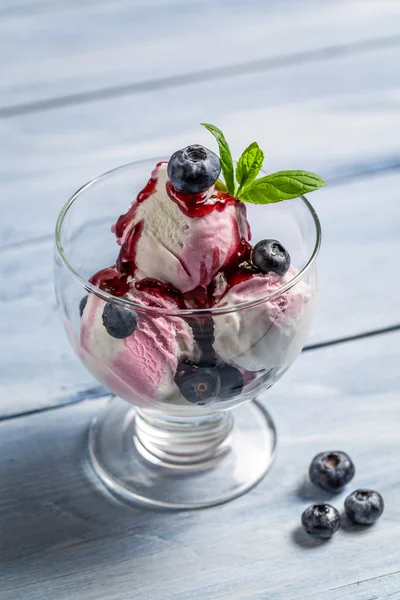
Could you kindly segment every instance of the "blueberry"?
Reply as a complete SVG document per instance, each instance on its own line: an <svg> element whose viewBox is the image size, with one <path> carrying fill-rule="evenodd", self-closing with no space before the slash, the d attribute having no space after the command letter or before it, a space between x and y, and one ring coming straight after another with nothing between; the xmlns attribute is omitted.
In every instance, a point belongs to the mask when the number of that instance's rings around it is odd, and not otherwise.
<svg viewBox="0 0 400 600"><path fill-rule="evenodd" d="M313 537L320 539L330 539L335 532L340 528L340 515L336 508L328 504L314 504L307 508L302 515L302 525L306 532Z"/></svg>
<svg viewBox="0 0 400 600"><path fill-rule="evenodd" d="M254 266L260 270L264 275L270 272L274 272L281 276L287 272L290 266L291 260L289 253L279 241L272 239L267 239L259 242L254 246L251 259Z"/></svg>
<svg viewBox="0 0 400 600"><path fill-rule="evenodd" d="M112 303L107 303L104 308L102 316L103 324L110 336L119 339L123 339L131 335L136 330L137 324L137 316L135 312L124 308Z"/></svg>
<svg viewBox="0 0 400 600"><path fill-rule="evenodd" d="M238 396L242 392L244 385L244 378L242 374L239 369L230 365L220 365L217 369L220 379L220 389L218 395L220 399L229 399Z"/></svg>
<svg viewBox="0 0 400 600"><path fill-rule="evenodd" d="M179 386L181 381L182 381L188 377L195 375L198 369L198 366L194 364L189 358L184 358L179 361L175 375L174 379L175 383Z"/></svg>
<svg viewBox="0 0 400 600"><path fill-rule="evenodd" d="M175 380L183 397L191 403L199 406L208 404L212 399L218 395L220 384L220 379L217 370L200 367L192 375L184 374L181 376L177 373Z"/></svg>
<svg viewBox="0 0 400 600"><path fill-rule="evenodd" d="M371 525L382 515L384 508L384 502L382 497L378 492L370 490L357 490L346 498L344 506L347 517L354 523L364 525Z"/></svg>
<svg viewBox="0 0 400 600"><path fill-rule="evenodd" d="M82 317L84 309L85 309L88 299L88 295L85 295L81 300L79 304L79 308L80 316Z"/></svg>
<svg viewBox="0 0 400 600"><path fill-rule="evenodd" d="M220 175L221 167L219 157L211 151L200 145L191 145L174 153L171 157L168 163L168 175L171 182L176 189L182 193L191 194L198 193L206 190L214 184Z"/></svg>
<svg viewBox="0 0 400 600"><path fill-rule="evenodd" d="M316 455L311 463L309 470L309 475L312 483L318 487L330 492L338 492L354 477L355 469L353 462L346 453L338 451L331 451L329 452L323 452Z"/></svg>

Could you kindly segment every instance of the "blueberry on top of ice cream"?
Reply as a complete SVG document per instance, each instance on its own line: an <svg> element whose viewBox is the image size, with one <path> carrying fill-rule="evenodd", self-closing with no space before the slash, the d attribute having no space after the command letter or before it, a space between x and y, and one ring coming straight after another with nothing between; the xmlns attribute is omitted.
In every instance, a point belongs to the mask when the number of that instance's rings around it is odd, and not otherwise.
<svg viewBox="0 0 400 600"><path fill-rule="evenodd" d="M137 324L137 316L135 312L111 303L107 303L104 307L102 315L103 324L110 336L120 340L128 337L136 330Z"/></svg>
<svg viewBox="0 0 400 600"><path fill-rule="evenodd" d="M282 277L289 269L291 262L290 256L288 252L281 243L276 240L271 239L267 239L259 242L254 246L251 259L253 264L261 273L266 274L273 271Z"/></svg>
<svg viewBox="0 0 400 600"><path fill-rule="evenodd" d="M168 163L168 176L175 189L183 193L192 194L202 192L210 188L217 180L221 171L221 166L219 158L215 153L200 145L190 145L183 149L175 152L171 157Z"/></svg>

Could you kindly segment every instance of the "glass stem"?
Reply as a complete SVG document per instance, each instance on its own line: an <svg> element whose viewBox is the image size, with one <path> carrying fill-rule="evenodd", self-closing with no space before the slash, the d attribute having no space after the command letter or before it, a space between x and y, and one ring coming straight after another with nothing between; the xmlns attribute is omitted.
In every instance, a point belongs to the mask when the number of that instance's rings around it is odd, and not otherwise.
<svg viewBox="0 0 400 600"><path fill-rule="evenodd" d="M230 439L233 428L233 419L230 412L210 414L200 417L183 418L179 417L161 416L151 411L137 410L134 422L134 444L143 457L155 464L183 470L207 468L211 466L228 452L230 447Z"/></svg>

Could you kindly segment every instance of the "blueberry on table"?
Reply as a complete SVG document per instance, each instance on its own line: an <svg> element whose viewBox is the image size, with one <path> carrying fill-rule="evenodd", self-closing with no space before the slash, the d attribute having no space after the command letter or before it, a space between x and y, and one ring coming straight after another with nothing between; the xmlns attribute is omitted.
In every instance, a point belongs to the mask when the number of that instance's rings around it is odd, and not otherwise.
<svg viewBox="0 0 400 600"><path fill-rule="evenodd" d="M291 260L289 253L279 241L272 239L266 239L259 242L254 246L251 259L252 260L252 264L264 274L272 272L282 276L287 272L290 266Z"/></svg>
<svg viewBox="0 0 400 600"><path fill-rule="evenodd" d="M216 369L210 369L199 367L194 374L187 376L179 377L177 372L175 380L183 397L191 403L199 406L208 404L211 400L217 396L220 388L220 379Z"/></svg>
<svg viewBox="0 0 400 600"><path fill-rule="evenodd" d="M384 502L382 497L378 492L370 490L364 490L358 489L347 497L344 504L347 517L355 524L368 525L373 524L382 515L384 508Z"/></svg>
<svg viewBox="0 0 400 600"><path fill-rule="evenodd" d="M336 508L328 504L314 504L309 507L303 512L301 521L304 529L311 536L318 539L330 539L335 532L340 528L340 515Z"/></svg>
<svg viewBox="0 0 400 600"><path fill-rule="evenodd" d="M88 294L84 296L83 296L79 304L79 309L80 315L82 318L83 313L87 303L88 299Z"/></svg>
<svg viewBox="0 0 400 600"><path fill-rule="evenodd" d="M317 454L312 461L309 470L309 475L313 484L320 488L330 492L339 492L354 476L355 472L355 468L351 459L345 452L337 451L330 451Z"/></svg>
<svg viewBox="0 0 400 600"><path fill-rule="evenodd" d="M220 365L217 369L220 379L220 389L218 395L220 399L229 399L238 396L242 392L244 385L244 378L240 370L233 366L229 365Z"/></svg>
<svg viewBox="0 0 400 600"><path fill-rule="evenodd" d="M110 336L120 340L128 337L136 330L137 324L137 316L135 312L112 303L107 303L104 307L102 316L103 324Z"/></svg>
<svg viewBox="0 0 400 600"><path fill-rule="evenodd" d="M221 164L219 158L215 153L200 145L191 145L174 153L169 160L167 170L169 179L176 190L183 193L190 194L198 193L206 190L214 184L220 175L221 169Z"/></svg>

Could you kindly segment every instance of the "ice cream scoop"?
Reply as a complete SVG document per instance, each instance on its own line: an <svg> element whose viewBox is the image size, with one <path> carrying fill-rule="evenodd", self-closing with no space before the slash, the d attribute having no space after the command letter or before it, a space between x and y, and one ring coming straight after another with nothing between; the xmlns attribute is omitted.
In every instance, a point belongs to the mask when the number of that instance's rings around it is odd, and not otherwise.
<svg viewBox="0 0 400 600"><path fill-rule="evenodd" d="M219 192L213 186L204 192L187 196L175 190L169 181L167 173L167 163L159 163L153 172L150 181L134 202L130 210L120 217L113 228L121 248L117 266L121 272L126 272L137 280L150 277L170 283L184 294L200 286L208 286L218 271L231 260L242 238L249 239L249 229L246 218L244 205L230 196Z"/></svg>
<svg viewBox="0 0 400 600"><path fill-rule="evenodd" d="M297 355L303 344L309 328L309 324L313 314L314 300L311 287L303 280L281 294L276 295L256 306L226 313L215 319L214 333L215 337L214 347L217 353L225 360L251 371L278 369L289 366ZM282 277L274 273L267 275L256 275L231 287L215 305L219 307L237 305L273 294L292 279L299 272L293 267Z"/></svg>
<svg viewBox="0 0 400 600"><path fill-rule="evenodd" d="M194 343L190 326L182 318L162 316L155 319L145 313L139 313L137 317L137 326L134 333L123 339L119 339L110 335L103 321L103 313L107 304L94 294L90 294L81 319L81 359L100 382L123 398L133 403L146 406L148 399L167 401L177 395L178 391L174 379L179 359L184 355L192 356ZM154 305L152 296L147 292L133 291L127 296L145 307ZM166 309L176 308L169 298L158 298L156 303Z"/></svg>

